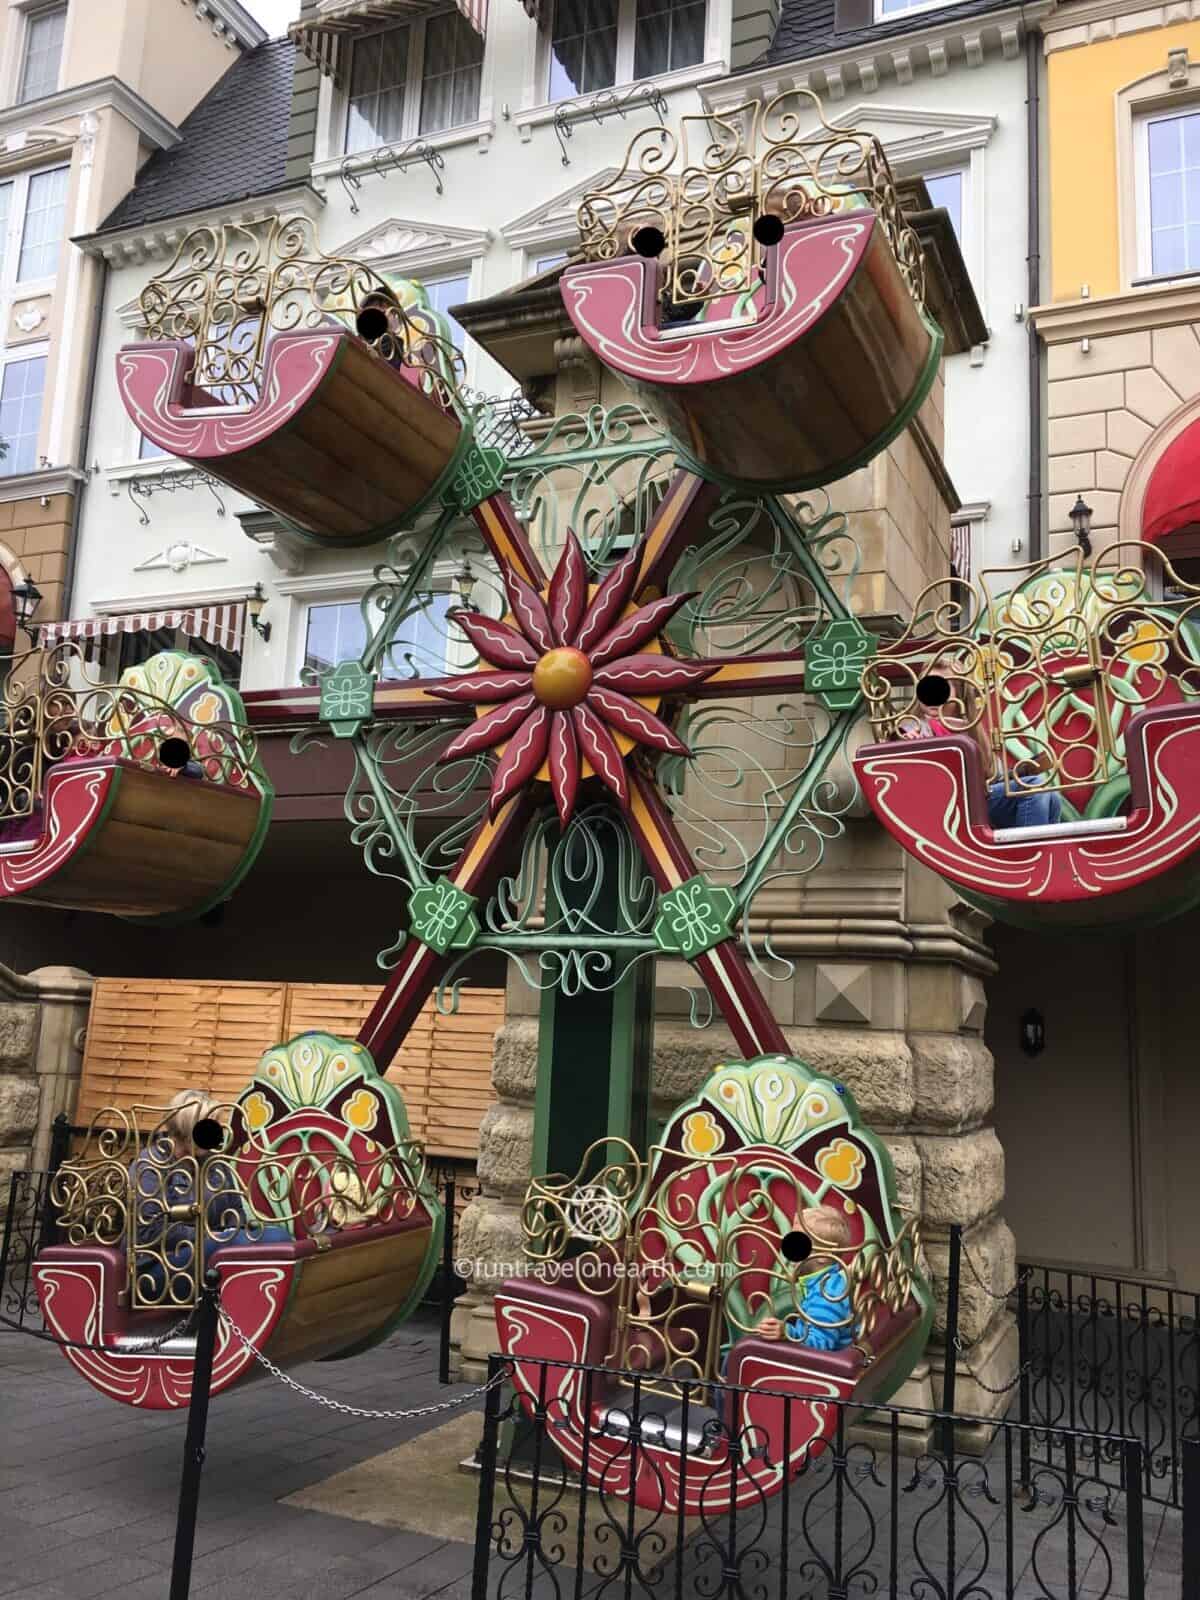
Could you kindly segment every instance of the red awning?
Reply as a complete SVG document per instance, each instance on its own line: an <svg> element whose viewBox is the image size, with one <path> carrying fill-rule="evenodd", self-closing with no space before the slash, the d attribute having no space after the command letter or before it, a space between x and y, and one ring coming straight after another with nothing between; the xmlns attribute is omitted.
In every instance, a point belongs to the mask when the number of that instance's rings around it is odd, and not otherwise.
<svg viewBox="0 0 1200 1600"><path fill-rule="evenodd" d="M227 604L58 621L43 625L40 630L40 643L47 648L65 639L93 639L120 633L153 632L165 628L181 629L190 638L197 638L233 654L241 654L245 620L245 602ZM0 627L2 623L3 603L0 599Z"/></svg>
<svg viewBox="0 0 1200 1600"><path fill-rule="evenodd" d="M1184 429L1165 450L1153 470L1145 495L1142 512L1142 538L1148 542L1157 542L1183 527L1200 522L1200 419Z"/></svg>

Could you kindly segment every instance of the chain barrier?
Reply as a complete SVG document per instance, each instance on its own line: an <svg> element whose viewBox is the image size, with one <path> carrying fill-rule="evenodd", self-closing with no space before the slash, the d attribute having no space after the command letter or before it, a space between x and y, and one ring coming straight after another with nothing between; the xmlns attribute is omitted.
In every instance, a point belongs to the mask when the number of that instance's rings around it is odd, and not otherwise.
<svg viewBox="0 0 1200 1600"><path fill-rule="evenodd" d="M119 1345L100 1345L63 1339L49 1332L30 1328L0 1313L0 1321L7 1329L44 1342L52 1343L64 1349L75 1349L93 1353L109 1355L138 1355L159 1353L166 1344L189 1329L194 1319L194 1311L189 1311L188 1315L164 1332L150 1339L136 1342L123 1342Z"/></svg>
<svg viewBox="0 0 1200 1600"><path fill-rule="evenodd" d="M218 1307L219 1317L227 1328L262 1367L281 1383L303 1397L338 1413L365 1419L407 1421L456 1409L476 1398L485 1395L508 1377L507 1366L485 1384L467 1391L445 1401L403 1410L388 1410L356 1407L323 1394L299 1382L283 1371L261 1350L249 1340L223 1307Z"/></svg>
<svg viewBox="0 0 1200 1600"><path fill-rule="evenodd" d="M966 1245L964 1240L961 1247L961 1253L979 1287L992 1299L1000 1303L1006 1303L1017 1290L1020 1284L1029 1274L1029 1268L1022 1268L1018 1273L1018 1277L1008 1291L999 1294L995 1292L985 1280Z"/></svg>

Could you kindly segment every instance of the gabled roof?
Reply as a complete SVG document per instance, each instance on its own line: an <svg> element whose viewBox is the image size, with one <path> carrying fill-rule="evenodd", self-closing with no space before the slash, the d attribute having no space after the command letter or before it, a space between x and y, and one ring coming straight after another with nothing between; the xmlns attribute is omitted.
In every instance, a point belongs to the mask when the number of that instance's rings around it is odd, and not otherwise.
<svg viewBox="0 0 1200 1600"><path fill-rule="evenodd" d="M838 0L783 0L779 23L772 44L756 65L771 65L800 60L844 49L855 49L873 42L893 39L903 35L968 19L993 11L1012 8L1012 0L962 0L958 3L901 12L880 23L862 26L846 26L845 9L839 32ZM860 15L869 10L864 6L854 6Z"/></svg>
<svg viewBox="0 0 1200 1600"><path fill-rule="evenodd" d="M266 42L237 60L181 124L179 145L155 152L142 168L133 188L103 223L99 233L160 221L267 191L284 184L295 47L287 38Z"/></svg>

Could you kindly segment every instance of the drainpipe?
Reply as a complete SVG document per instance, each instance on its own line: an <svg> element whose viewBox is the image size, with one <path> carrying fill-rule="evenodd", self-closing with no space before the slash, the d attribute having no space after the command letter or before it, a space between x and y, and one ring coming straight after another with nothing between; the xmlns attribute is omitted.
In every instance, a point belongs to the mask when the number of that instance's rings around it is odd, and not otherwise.
<svg viewBox="0 0 1200 1600"><path fill-rule="evenodd" d="M63 596L64 617L70 619L73 609L73 592L78 556L78 544L83 502L91 486L91 478L88 461L96 379L105 308L109 265L102 255L99 259L99 273L88 359L84 400L81 412L77 458L84 477L75 494L69 537Z"/></svg>
<svg viewBox="0 0 1200 1600"><path fill-rule="evenodd" d="M1039 76L1040 36L1035 32L1026 32L1027 110L1027 182L1028 204L1027 233L1027 282L1026 319L1029 348L1028 367L1029 453L1028 510L1028 551L1030 561L1040 560L1043 554L1042 481L1042 391L1041 344L1029 311L1040 302L1041 263L1040 258L1040 115Z"/></svg>

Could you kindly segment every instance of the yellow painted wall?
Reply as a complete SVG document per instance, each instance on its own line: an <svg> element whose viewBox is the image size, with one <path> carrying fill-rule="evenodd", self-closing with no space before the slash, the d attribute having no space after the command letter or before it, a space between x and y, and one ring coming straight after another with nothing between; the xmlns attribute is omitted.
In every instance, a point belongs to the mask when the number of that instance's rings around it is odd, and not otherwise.
<svg viewBox="0 0 1200 1600"><path fill-rule="evenodd" d="M1089 284L1092 297L1120 293L1117 193L1116 93L1139 79L1166 69L1169 49L1187 45L1193 60L1200 56L1200 23L1195 21L1051 53L1047 61L1052 299L1077 300L1082 283Z"/></svg>

